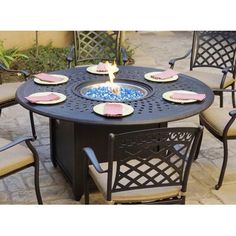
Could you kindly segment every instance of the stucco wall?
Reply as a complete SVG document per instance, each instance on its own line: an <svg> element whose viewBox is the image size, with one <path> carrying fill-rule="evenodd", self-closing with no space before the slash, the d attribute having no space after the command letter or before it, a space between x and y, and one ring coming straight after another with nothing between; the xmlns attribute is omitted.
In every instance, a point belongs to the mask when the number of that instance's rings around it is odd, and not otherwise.
<svg viewBox="0 0 236 236"><path fill-rule="evenodd" d="M4 47L6 48L17 47L21 49L25 49L30 47L34 44L35 44L36 35L36 31L0 31L0 38L4 43ZM67 46L72 42L72 38L73 36L72 31L38 31L38 37L39 45L46 45L51 41L53 42L53 46L58 47L63 47Z"/></svg>

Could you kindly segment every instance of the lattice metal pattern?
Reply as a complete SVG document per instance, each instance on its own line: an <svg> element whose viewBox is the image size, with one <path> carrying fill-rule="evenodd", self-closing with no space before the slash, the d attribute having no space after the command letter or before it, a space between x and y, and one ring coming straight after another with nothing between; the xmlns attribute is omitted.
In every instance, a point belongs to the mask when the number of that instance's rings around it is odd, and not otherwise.
<svg viewBox="0 0 236 236"><path fill-rule="evenodd" d="M192 57L191 68L196 67L204 67L202 66L210 67L214 67L222 69L228 67L230 72L234 74L235 72L235 64L236 42L236 31L199 31L194 33L192 53Z"/></svg>
<svg viewBox="0 0 236 236"><path fill-rule="evenodd" d="M196 129L192 128L165 128L157 130L136 132L131 134L124 134L115 136L114 149L115 160L117 161L117 165L116 174L112 192L131 190L142 188L183 185L183 174L186 166L187 160L190 160L188 156L191 145L196 133Z"/></svg>
<svg viewBox="0 0 236 236"><path fill-rule="evenodd" d="M77 62L80 61L95 59L105 59L114 61L115 59L118 63L119 52L120 48L119 40L120 34L118 31L78 31L77 33L76 31L77 57Z"/></svg>

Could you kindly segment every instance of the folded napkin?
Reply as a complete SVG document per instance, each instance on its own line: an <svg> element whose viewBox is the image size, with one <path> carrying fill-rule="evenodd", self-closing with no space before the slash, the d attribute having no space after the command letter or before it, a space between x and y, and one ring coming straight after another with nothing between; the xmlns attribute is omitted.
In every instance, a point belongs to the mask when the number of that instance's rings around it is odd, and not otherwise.
<svg viewBox="0 0 236 236"><path fill-rule="evenodd" d="M122 104L114 103L105 103L104 110L104 115L114 117L118 117L123 115L123 108Z"/></svg>
<svg viewBox="0 0 236 236"><path fill-rule="evenodd" d="M150 75L152 76L150 77L158 80L163 79L167 79L172 77L178 74L180 72L175 71L171 69L169 69L167 70L156 74Z"/></svg>
<svg viewBox="0 0 236 236"><path fill-rule="evenodd" d="M32 95L32 96L25 97L26 99L32 103L34 103L46 101L55 101L61 98L57 95L53 93L51 93L47 95L35 96Z"/></svg>
<svg viewBox="0 0 236 236"><path fill-rule="evenodd" d="M172 99L183 100L194 100L201 101L205 99L206 97L206 95L204 94L198 94L188 93L174 92L171 96Z"/></svg>
<svg viewBox="0 0 236 236"><path fill-rule="evenodd" d="M43 81L50 82L58 82L63 80L64 79L58 76L54 76L44 73L39 73L41 74L37 74L33 76Z"/></svg>
<svg viewBox="0 0 236 236"><path fill-rule="evenodd" d="M105 63L100 62L97 66L97 71L100 72L107 72L109 68L109 65Z"/></svg>

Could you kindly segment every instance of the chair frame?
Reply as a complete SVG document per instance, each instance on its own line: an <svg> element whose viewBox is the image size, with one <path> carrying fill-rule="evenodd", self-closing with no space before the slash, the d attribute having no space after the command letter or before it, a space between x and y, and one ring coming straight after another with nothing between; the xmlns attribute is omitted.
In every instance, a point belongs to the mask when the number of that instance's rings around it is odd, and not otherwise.
<svg viewBox="0 0 236 236"><path fill-rule="evenodd" d="M73 40L73 45L70 50L70 52L66 59L68 64L68 68L72 68L72 63L74 60L74 66L81 62L89 62L98 60L107 61L114 61L114 58L107 57L103 57L99 55L97 55L93 56L91 52L94 52L91 50L93 50L89 43L92 42L98 47L100 48L100 51L102 51L104 47L103 48L102 43L106 43L106 47L112 48L112 43L116 42L115 43L115 60L117 64L120 64L120 57L122 54L122 59L124 66L128 60L126 53L126 51L121 45L122 32L120 31L113 31L108 34L108 31L74 31L73 34L74 35ZM89 55L84 57L81 54L81 50L83 50L81 44L85 44L85 46L87 46L91 48L90 52L84 50L85 53ZM102 35L102 34L106 34L108 36L107 39L101 39ZM87 42L83 41L82 38L84 39L88 39L91 41ZM91 38L90 34L94 35L95 39ZM96 38L97 38L103 41L99 42L101 41L96 41Z"/></svg>
<svg viewBox="0 0 236 236"><path fill-rule="evenodd" d="M14 146L23 142L25 142L27 146L33 154L34 162L21 168L15 170L8 173L4 175L0 176L0 180L6 177L22 170L28 168L32 166L34 167L34 179L36 195L38 203L39 204L43 204L43 203L40 191L39 180L39 158L36 150L31 143L31 142L35 141L37 137L36 134L33 116L33 112L29 112L30 118L31 127L32 135L31 137L23 137L19 138L0 148L0 152L2 152ZM19 75L19 74L23 75L25 82L30 75L30 73L29 72L22 70L16 70L8 69L0 63L0 70L4 71L5 72L11 73ZM10 107L8 106L16 105L17 103L16 99L1 103L0 106L0 115L3 108ZM3 83L2 78L0 75L0 85Z"/></svg>
<svg viewBox="0 0 236 236"><path fill-rule="evenodd" d="M3 70L1 71L15 74L19 74L23 75L24 80L26 81L27 79L30 75L30 73L26 71L22 70L14 70L8 69L0 63L0 70ZM0 116L1 114L2 109L3 109L10 106L14 105L18 104L17 103L16 99L14 99L4 102L0 103ZM1 75L0 76L0 87L2 83L3 83Z"/></svg>
<svg viewBox="0 0 236 236"><path fill-rule="evenodd" d="M92 148L88 147L83 148L84 158L84 186L85 204L89 204L89 176L88 165L91 163L98 173L108 173L107 186L107 194L106 199L108 202L112 202L112 193L115 192L125 191L135 189L140 189L152 187L175 186L181 186L181 195L168 199L164 199L155 201L147 202L145 204L185 204L185 193L187 189L187 183L192 162L195 155L199 140L203 130L203 127L193 128L161 128L144 130L118 134L109 134L108 155L108 170L103 170ZM152 182L157 182L153 185L144 187L141 183L140 186L132 187L128 184L122 188L118 182L118 174L122 175L118 168L116 173L116 177L112 186L113 161L117 161L117 169L119 165L119 162L122 162L118 156L121 156L121 152L116 149L116 145L125 149L126 146L125 141L122 145L123 140L129 140L130 137L133 143L137 137L137 141L142 135L142 145L154 144L157 149L158 153L163 152L161 149L162 138L168 132L169 143L168 149L163 150L167 158L168 154L172 157L170 152L171 148L175 150L175 154L180 158L180 153L174 147L173 145L184 144L187 149L185 154L181 154L181 158L176 161L177 162L181 160L183 164L178 169L175 165L175 171L179 174L179 178L177 182L169 177L168 179L168 183L163 183L152 180ZM165 169L163 170L159 169L158 166L151 166L157 171L158 175L164 173ZM143 164L148 164L147 160L141 158L137 159ZM179 138L177 141L170 138L172 134L176 139L177 133ZM152 178L144 173L143 173L145 178ZM155 140L150 138L152 135L156 135ZM145 202L131 202L133 204L143 203ZM188 140L187 133L192 135ZM136 181L136 176L133 180L131 177L131 181ZM116 188L119 184L120 189ZM147 139L148 136L151 140Z"/></svg>
<svg viewBox="0 0 236 236"><path fill-rule="evenodd" d="M228 140L231 140L236 139L236 135L228 137L227 134L231 126L234 122L236 118L236 111L235 109L229 112L229 114L230 118L223 131L223 135L222 136L220 135L212 129L210 125L201 118L201 113L199 117L200 121L200 124L207 128L208 131L215 137L220 141L223 143L223 150L224 148L223 155L223 161L222 165L218 182L215 186L215 189L218 190L222 185L228 160ZM220 89L215 90L218 92L231 92L235 93L236 91L236 90ZM199 145L195 159L197 159L198 154L200 149L200 145L202 140L202 136L201 135Z"/></svg>
<svg viewBox="0 0 236 236"><path fill-rule="evenodd" d="M190 72L195 68L202 67L206 67L217 68L222 70L222 79L218 89L221 89L231 87L232 90L235 89L235 82L228 86L224 88L224 83L226 79L227 74L231 73L233 78L236 78L236 31L194 31L192 43L192 48L183 56L169 60L170 68L174 68L176 61L182 60L190 56ZM214 90L214 94L220 97L220 107L223 107L223 92ZM232 91L232 101L233 107L236 107L235 99L235 95ZM211 49L214 52L210 52Z"/></svg>
<svg viewBox="0 0 236 236"><path fill-rule="evenodd" d="M2 147L0 147L0 152L2 152L10 148L23 142L25 142L27 146L33 154L34 162L25 166L21 168L19 168L4 175L0 176L0 179L2 179L13 174L18 172L22 170L33 166L34 168L34 179L35 189L37 200L39 205L43 204L43 203L40 191L39 178L39 157L37 152L33 145L30 143L37 139L34 122L33 113L30 111L29 113L30 119L32 136L22 137L18 138L15 140Z"/></svg>

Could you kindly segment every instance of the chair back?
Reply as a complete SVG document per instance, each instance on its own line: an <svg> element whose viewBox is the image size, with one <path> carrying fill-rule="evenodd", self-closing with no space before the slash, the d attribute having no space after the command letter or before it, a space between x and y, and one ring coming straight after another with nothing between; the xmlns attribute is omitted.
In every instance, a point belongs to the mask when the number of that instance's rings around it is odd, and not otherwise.
<svg viewBox="0 0 236 236"><path fill-rule="evenodd" d="M76 64L91 62L96 63L102 60L114 61L115 60L117 64L120 64L120 60L121 38L121 31L74 31L74 38L75 54Z"/></svg>
<svg viewBox="0 0 236 236"><path fill-rule="evenodd" d="M148 188L170 186L182 186L181 190L185 193L190 168L202 130L202 127L196 128L162 128L139 131L125 133L116 135L110 134L109 138L110 146L109 144L108 172L107 200L111 200L111 194L115 192Z"/></svg>
<svg viewBox="0 0 236 236"><path fill-rule="evenodd" d="M235 78L236 62L235 64L236 56L236 31L195 31L193 35L193 39L191 56L190 65L190 71L195 67L212 67L220 69L224 69L226 66L233 75Z"/></svg>

